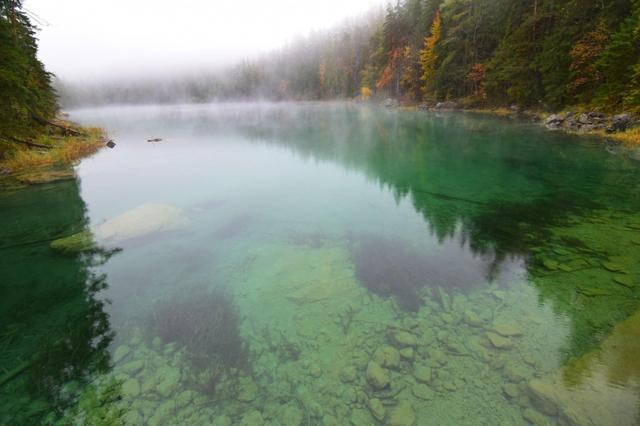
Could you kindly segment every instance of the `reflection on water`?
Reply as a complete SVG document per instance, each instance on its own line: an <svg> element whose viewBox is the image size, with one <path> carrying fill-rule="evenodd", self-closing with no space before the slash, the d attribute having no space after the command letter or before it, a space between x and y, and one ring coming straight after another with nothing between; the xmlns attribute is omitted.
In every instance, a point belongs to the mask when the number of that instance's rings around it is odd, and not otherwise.
<svg viewBox="0 0 640 426"><path fill-rule="evenodd" d="M1 264L3 293L0 351L3 369L14 376L2 382L1 423L28 424L60 417L62 423L302 425L381 424L633 424L638 422L638 302L640 279L640 171L632 156L607 154L598 141L579 140L508 120L464 114L429 115L341 104L229 104L175 107L118 107L74 112L75 119L109 128L119 145L83 162L78 169L79 180L2 195ZM160 144L145 143L151 134L164 137Z"/></svg>

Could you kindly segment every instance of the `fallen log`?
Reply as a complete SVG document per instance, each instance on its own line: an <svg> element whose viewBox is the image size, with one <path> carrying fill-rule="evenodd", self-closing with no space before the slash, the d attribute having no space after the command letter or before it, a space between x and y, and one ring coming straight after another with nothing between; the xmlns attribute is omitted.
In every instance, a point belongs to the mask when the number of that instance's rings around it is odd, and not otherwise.
<svg viewBox="0 0 640 426"><path fill-rule="evenodd" d="M30 148L52 149L52 146L44 145L29 141L24 141L13 137L9 137L9 140L13 141L15 143L22 144L27 146Z"/></svg>
<svg viewBox="0 0 640 426"><path fill-rule="evenodd" d="M69 127L37 116L33 116L35 120L39 122L44 125L49 125L63 130L65 133L77 136L83 136L86 134L82 132Z"/></svg>

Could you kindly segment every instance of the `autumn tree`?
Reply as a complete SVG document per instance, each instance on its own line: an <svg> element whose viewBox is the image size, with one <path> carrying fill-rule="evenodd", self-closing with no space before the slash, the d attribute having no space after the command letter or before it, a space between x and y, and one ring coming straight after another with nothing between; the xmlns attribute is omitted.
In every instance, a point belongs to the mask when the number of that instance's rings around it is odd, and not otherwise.
<svg viewBox="0 0 640 426"><path fill-rule="evenodd" d="M437 44L440 39L441 33L441 19L440 12L437 10L431 26L431 32L429 36L424 38L424 47L420 52L420 63L422 71L421 81L423 82L422 91L425 97L432 97L434 92L434 80L438 56L436 50Z"/></svg>

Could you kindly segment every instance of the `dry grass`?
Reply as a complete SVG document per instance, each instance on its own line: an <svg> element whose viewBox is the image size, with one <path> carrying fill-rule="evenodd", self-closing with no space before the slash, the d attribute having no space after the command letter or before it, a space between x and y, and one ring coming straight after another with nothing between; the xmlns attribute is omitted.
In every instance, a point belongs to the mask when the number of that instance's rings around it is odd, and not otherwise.
<svg viewBox="0 0 640 426"><path fill-rule="evenodd" d="M86 128L82 131L87 135L79 136L62 136L44 135L33 141L35 143L53 147L50 149L33 149L26 147L20 147L7 158L0 162L0 168L5 168L10 170L15 173L32 170L40 167L53 166L60 166L71 165L78 160L94 153L104 145L103 137L104 131L98 128Z"/></svg>
<svg viewBox="0 0 640 426"><path fill-rule="evenodd" d="M624 132L609 134L604 135L608 138L624 143L631 144L640 144L640 126L635 128L631 129Z"/></svg>

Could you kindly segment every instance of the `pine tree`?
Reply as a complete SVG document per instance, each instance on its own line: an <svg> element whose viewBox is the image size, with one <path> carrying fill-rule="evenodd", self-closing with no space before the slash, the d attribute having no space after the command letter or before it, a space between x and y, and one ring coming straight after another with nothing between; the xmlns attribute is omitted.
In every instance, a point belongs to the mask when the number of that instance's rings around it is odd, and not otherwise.
<svg viewBox="0 0 640 426"><path fill-rule="evenodd" d="M20 0L0 0L0 94L0 139L7 141L34 135L38 131L39 121L50 118L54 115L57 109L55 94L51 86L51 74L45 71L43 64L37 58L37 42L35 36L35 30L23 8Z"/></svg>

